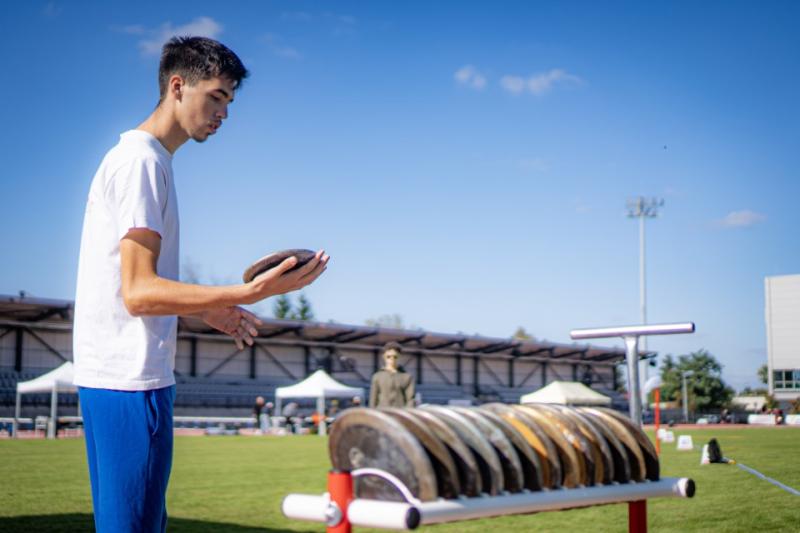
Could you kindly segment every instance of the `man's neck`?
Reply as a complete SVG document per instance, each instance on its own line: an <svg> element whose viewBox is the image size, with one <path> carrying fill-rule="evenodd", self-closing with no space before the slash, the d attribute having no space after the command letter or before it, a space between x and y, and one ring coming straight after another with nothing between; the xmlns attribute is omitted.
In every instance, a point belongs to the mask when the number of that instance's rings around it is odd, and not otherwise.
<svg viewBox="0 0 800 533"><path fill-rule="evenodd" d="M181 127L168 108L168 104L162 103L137 129L150 133L172 154L190 138Z"/></svg>

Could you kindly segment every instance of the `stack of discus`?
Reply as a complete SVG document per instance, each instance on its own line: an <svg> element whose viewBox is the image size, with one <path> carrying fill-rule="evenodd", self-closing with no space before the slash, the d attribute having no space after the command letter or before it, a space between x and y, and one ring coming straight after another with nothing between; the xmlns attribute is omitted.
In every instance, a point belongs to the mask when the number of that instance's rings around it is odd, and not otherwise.
<svg viewBox="0 0 800 533"><path fill-rule="evenodd" d="M490 402L479 407L423 406L411 409L389 408L374 409L356 408L345 410L332 425L328 449L332 464L336 470L351 471L363 468L375 468L390 474L403 483L414 497L423 502L436 500L562 488L566 489L650 480L657 481L659 477L659 464L654 446L640 428L624 415L609 409L590 407L575 408L545 404L510 405ZM405 501L402 493L390 482L380 476L358 476L353 483L356 497L388 501Z"/></svg>

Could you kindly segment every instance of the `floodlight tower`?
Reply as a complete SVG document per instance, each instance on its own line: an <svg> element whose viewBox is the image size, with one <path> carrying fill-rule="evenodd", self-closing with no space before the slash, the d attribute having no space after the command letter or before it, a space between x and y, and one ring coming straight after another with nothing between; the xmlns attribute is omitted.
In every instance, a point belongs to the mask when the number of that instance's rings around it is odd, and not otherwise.
<svg viewBox="0 0 800 533"><path fill-rule="evenodd" d="M627 216L630 218L639 218L640 255L639 259L640 269L640 295L641 325L647 324L646 300L646 282L645 274L646 270L645 253L645 220L648 218L654 218L658 216L658 211L664 204L664 200L659 198L647 198L640 196L628 200L626 204L628 211ZM642 337L641 342L642 344L641 349L643 353L647 350L647 337ZM649 363L645 361L643 376L643 380L647 380Z"/></svg>

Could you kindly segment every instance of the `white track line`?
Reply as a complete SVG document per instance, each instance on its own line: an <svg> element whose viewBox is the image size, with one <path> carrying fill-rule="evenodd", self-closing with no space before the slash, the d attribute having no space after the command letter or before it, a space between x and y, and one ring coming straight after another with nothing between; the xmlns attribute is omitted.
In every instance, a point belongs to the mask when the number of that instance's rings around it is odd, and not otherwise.
<svg viewBox="0 0 800 533"><path fill-rule="evenodd" d="M765 480L782 489L796 496L800 496L800 491L788 486L783 484L778 481L767 476L761 473L756 470L741 463L737 463L738 467L760 478Z"/></svg>

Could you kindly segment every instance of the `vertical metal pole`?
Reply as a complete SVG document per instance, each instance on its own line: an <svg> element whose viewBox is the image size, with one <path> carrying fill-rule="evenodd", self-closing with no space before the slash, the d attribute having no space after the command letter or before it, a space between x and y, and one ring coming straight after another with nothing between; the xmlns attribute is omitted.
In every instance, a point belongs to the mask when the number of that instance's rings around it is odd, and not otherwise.
<svg viewBox="0 0 800 533"><path fill-rule="evenodd" d="M641 325L647 325L646 299L646 282L645 241L645 217L641 215L640 220L640 275L640 297ZM647 351L647 341L646 337L642 339L642 351Z"/></svg>
<svg viewBox="0 0 800 533"><path fill-rule="evenodd" d="M688 396L686 374L682 372L682 402L684 423L688 423L689 420L688 415Z"/></svg>
<svg viewBox="0 0 800 533"><path fill-rule="evenodd" d="M18 438L19 423L19 419L21 415L21 394L18 390L16 394L15 414L13 426L12 431L14 438Z"/></svg>
<svg viewBox="0 0 800 533"><path fill-rule="evenodd" d="M660 426L660 387L654 388L655 412L655 429L656 437L655 444L657 455L660 455L660 439L658 433Z"/></svg>
<svg viewBox="0 0 800 533"><path fill-rule="evenodd" d="M14 370L21 373L23 365L23 352L24 330L21 328L17 328L15 331L15 357Z"/></svg>
<svg viewBox="0 0 800 533"><path fill-rule="evenodd" d="M58 392L57 387L58 386L54 385L52 390L51 397L51 414L47 430L47 439L55 439L57 432L57 412Z"/></svg>
<svg viewBox="0 0 800 533"><path fill-rule="evenodd" d="M193 336L190 340L190 377L197 377L197 338Z"/></svg>
<svg viewBox="0 0 800 533"><path fill-rule="evenodd" d="M629 533L647 533L647 515L646 500L645 500L630 502L629 505Z"/></svg>
<svg viewBox="0 0 800 533"><path fill-rule="evenodd" d="M629 415L632 421L639 426L641 426L641 399L638 370L639 357L638 350L638 336L625 336L624 339L626 346L626 356L628 372Z"/></svg>
<svg viewBox="0 0 800 533"><path fill-rule="evenodd" d="M645 222L645 217L641 215L640 220L640 296L641 318L641 325L647 325L647 314L646 303L647 299L646 282L646 257ZM648 379L649 369L649 360L640 362L643 376L641 382L644 383ZM647 352L647 336L641 338L641 350Z"/></svg>

